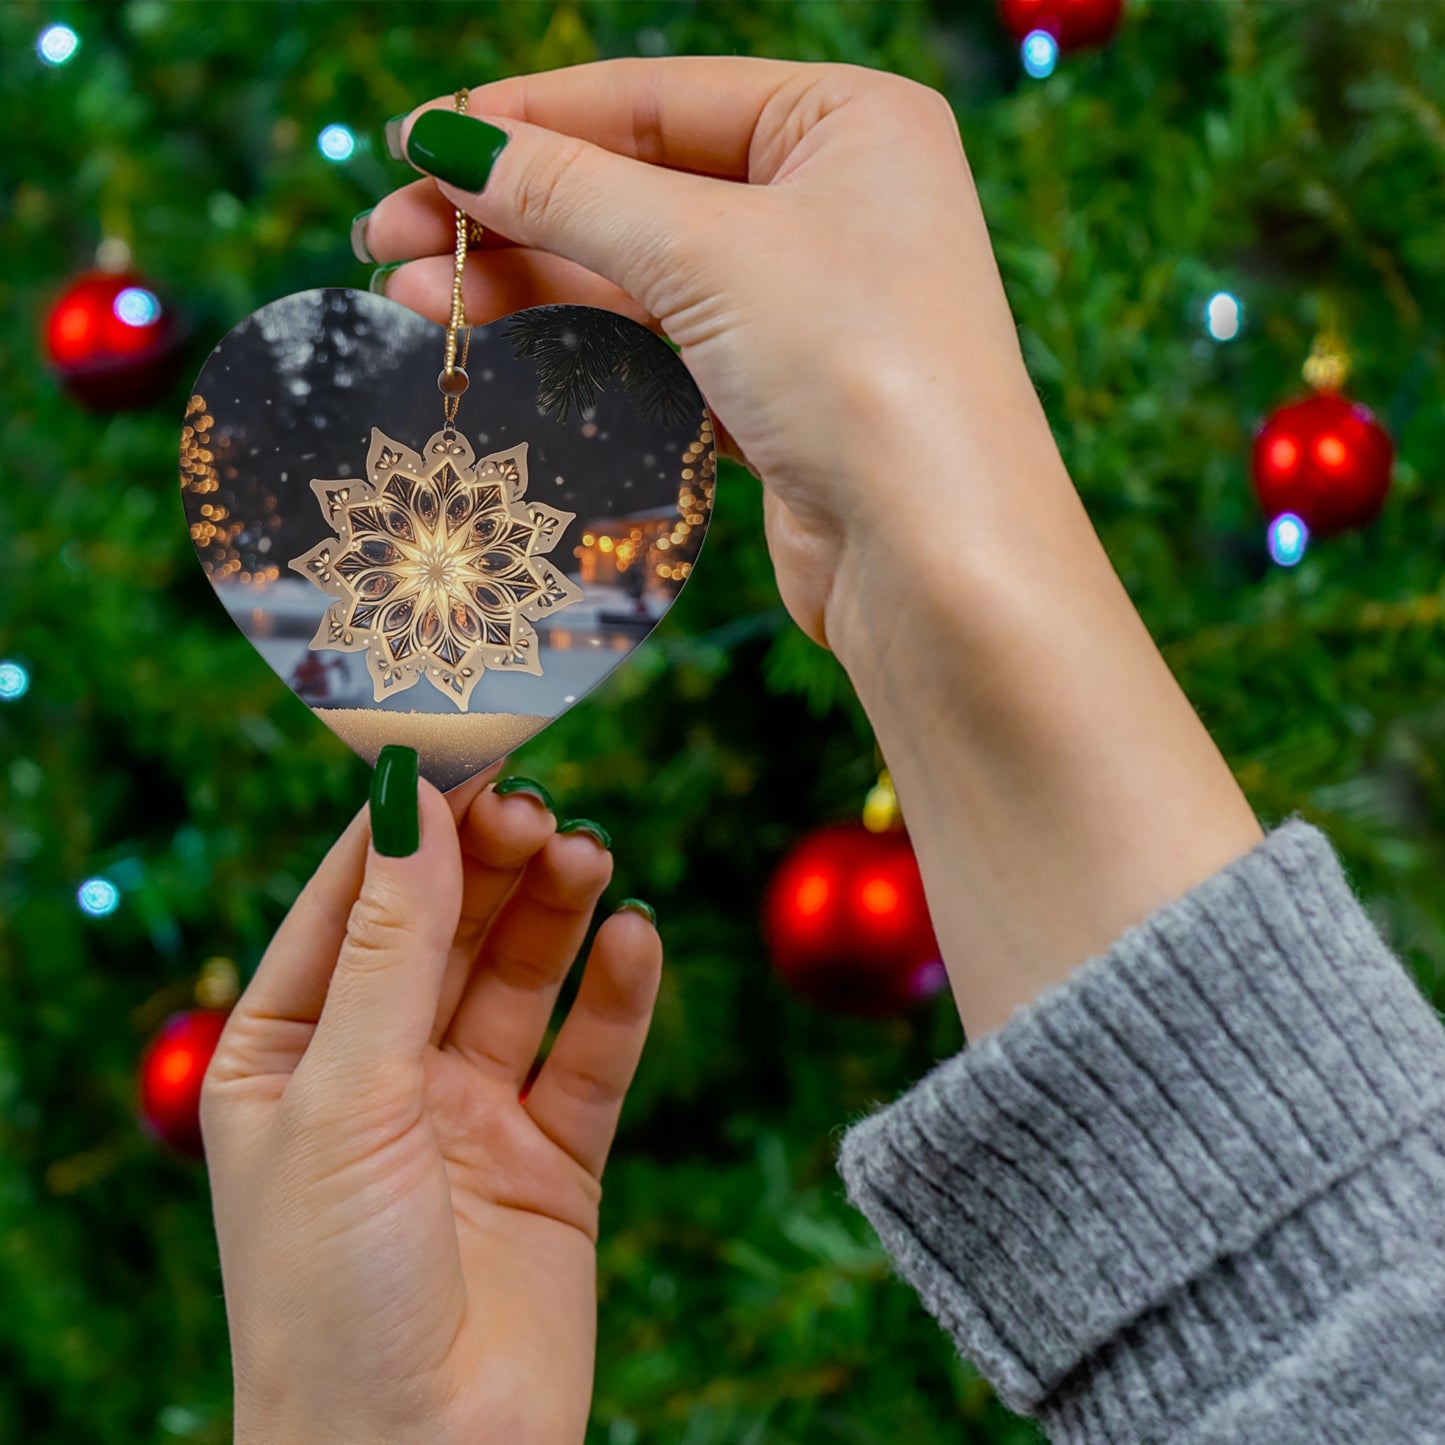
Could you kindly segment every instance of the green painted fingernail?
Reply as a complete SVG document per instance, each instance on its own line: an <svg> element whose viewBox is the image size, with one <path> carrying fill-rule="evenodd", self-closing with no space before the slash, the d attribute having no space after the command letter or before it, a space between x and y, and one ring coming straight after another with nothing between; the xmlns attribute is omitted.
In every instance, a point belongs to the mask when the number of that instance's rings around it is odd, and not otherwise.
<svg viewBox="0 0 1445 1445"><path fill-rule="evenodd" d="M560 824L556 831L560 834L587 833L605 850L611 850L611 836L603 826L592 820L579 818L566 821Z"/></svg>
<svg viewBox="0 0 1445 1445"><path fill-rule="evenodd" d="M418 168L467 192L479 192L485 187L495 162L510 138L504 131L484 121L444 109L429 109L417 118L406 140L406 158Z"/></svg>
<svg viewBox="0 0 1445 1445"><path fill-rule="evenodd" d="M370 797L370 814L373 843L378 853L390 857L409 856L417 851L419 843L418 752L410 747L389 745L381 750L373 774Z"/></svg>
<svg viewBox="0 0 1445 1445"><path fill-rule="evenodd" d="M401 161L405 160L402 142L402 127L409 112L387 118L384 127L384 135L386 148L389 154L394 160Z"/></svg>
<svg viewBox="0 0 1445 1445"><path fill-rule="evenodd" d="M634 898L629 898L624 900L618 905L617 912L632 911L644 916L650 924L656 925L656 912L649 904L642 900Z"/></svg>
<svg viewBox="0 0 1445 1445"><path fill-rule="evenodd" d="M506 796L519 793L535 797L550 811L555 812L555 804L550 794L542 784L524 777L512 776L497 782L494 786L494 792L499 795Z"/></svg>
<svg viewBox="0 0 1445 1445"><path fill-rule="evenodd" d="M377 260L370 252L366 237L366 229L373 208L368 208L357 214L352 220L350 230L350 244L356 258L364 264L375 265Z"/></svg>
<svg viewBox="0 0 1445 1445"><path fill-rule="evenodd" d="M373 272L369 282L369 291L382 296L386 295L386 285L390 274L406 262L396 262L387 264L379 267Z"/></svg>

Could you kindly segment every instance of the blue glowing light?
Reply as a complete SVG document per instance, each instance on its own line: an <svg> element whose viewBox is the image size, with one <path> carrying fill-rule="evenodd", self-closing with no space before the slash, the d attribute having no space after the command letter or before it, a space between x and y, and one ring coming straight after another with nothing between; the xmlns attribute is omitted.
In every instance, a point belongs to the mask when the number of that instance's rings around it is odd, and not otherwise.
<svg viewBox="0 0 1445 1445"><path fill-rule="evenodd" d="M1241 329L1243 318L1243 307L1236 297L1222 290L1210 298L1205 309L1205 326L1210 336L1217 341L1223 342L1234 339Z"/></svg>
<svg viewBox="0 0 1445 1445"><path fill-rule="evenodd" d="M36 43L37 53L42 61L51 66L61 66L73 57L79 46L79 38L74 30L64 24L55 24L46 28L40 35Z"/></svg>
<svg viewBox="0 0 1445 1445"><path fill-rule="evenodd" d="M338 124L325 126L318 137L318 147L323 155L332 162L344 162L352 156L356 148L355 136L348 127Z"/></svg>
<svg viewBox="0 0 1445 1445"><path fill-rule="evenodd" d="M1309 538L1309 531L1304 521L1295 514L1287 512L1279 515L1271 522L1268 531L1268 548L1272 560L1280 566L1291 567L1299 563L1305 553Z"/></svg>
<svg viewBox="0 0 1445 1445"><path fill-rule="evenodd" d="M126 324L135 327L143 327L151 324L159 318L162 308L157 297L147 289L136 287L127 287L117 295L113 304L113 311L117 318Z"/></svg>
<svg viewBox="0 0 1445 1445"><path fill-rule="evenodd" d="M1023 67L1028 75L1037 79L1047 78L1055 71L1059 53L1059 45L1054 36L1047 31L1040 29L1029 33L1021 44L1021 55Z"/></svg>
<svg viewBox="0 0 1445 1445"><path fill-rule="evenodd" d="M93 917L105 917L114 912L120 903L120 893L115 884L102 877L94 877L85 881L78 890L77 900L82 911Z"/></svg>
<svg viewBox="0 0 1445 1445"><path fill-rule="evenodd" d="M0 701L14 701L24 696L28 690L30 682L29 674L23 665L10 660L0 661Z"/></svg>

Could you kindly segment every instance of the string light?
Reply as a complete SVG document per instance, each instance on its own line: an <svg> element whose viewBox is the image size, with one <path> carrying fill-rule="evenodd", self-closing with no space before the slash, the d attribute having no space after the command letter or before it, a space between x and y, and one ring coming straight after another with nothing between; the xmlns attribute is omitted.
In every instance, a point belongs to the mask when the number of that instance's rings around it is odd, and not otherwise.
<svg viewBox="0 0 1445 1445"><path fill-rule="evenodd" d="M353 132L346 126L339 124L332 124L325 127L318 136L317 145L323 156L330 161L337 163L343 162L351 158L356 148L356 141Z"/></svg>
<svg viewBox="0 0 1445 1445"><path fill-rule="evenodd" d="M1268 531L1268 549L1272 560L1280 566L1290 567L1297 565L1305 554L1309 538L1308 528L1302 519L1294 513L1286 512L1276 517L1270 524Z"/></svg>
<svg viewBox="0 0 1445 1445"><path fill-rule="evenodd" d="M54 67L63 65L73 58L79 47L79 38L74 30L63 24L55 24L46 28L40 35L36 44L37 53L43 62Z"/></svg>
<svg viewBox="0 0 1445 1445"><path fill-rule="evenodd" d="M9 702L19 700L29 690L30 680L28 672L23 665L12 660L0 661L0 701Z"/></svg>
<svg viewBox="0 0 1445 1445"><path fill-rule="evenodd" d="M113 913L120 904L120 891L113 882L101 877L86 879L77 892L77 901L82 911L91 917L106 917Z"/></svg>
<svg viewBox="0 0 1445 1445"><path fill-rule="evenodd" d="M1243 307L1236 297L1226 291L1220 291L1211 297L1205 308L1205 324L1208 334L1216 341L1224 342L1234 339L1239 333L1243 320Z"/></svg>
<svg viewBox="0 0 1445 1445"><path fill-rule="evenodd" d="M127 287L118 294L113 304L113 310L116 317L125 324L134 327L150 326L161 314L161 305L154 293L142 287Z"/></svg>
<svg viewBox="0 0 1445 1445"><path fill-rule="evenodd" d="M1031 78L1042 79L1052 75L1056 67L1059 54L1059 45L1054 36L1045 30L1039 29L1029 33L1021 44L1021 57L1024 70Z"/></svg>

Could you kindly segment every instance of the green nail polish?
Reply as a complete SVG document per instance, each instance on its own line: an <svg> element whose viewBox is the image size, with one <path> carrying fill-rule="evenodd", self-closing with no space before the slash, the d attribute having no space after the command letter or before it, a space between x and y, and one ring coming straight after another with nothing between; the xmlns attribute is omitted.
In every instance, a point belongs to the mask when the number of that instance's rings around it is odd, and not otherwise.
<svg viewBox="0 0 1445 1445"><path fill-rule="evenodd" d="M386 292L386 286L389 275L406 262L397 262L380 266L373 272L369 282L369 291L375 294L384 296Z"/></svg>
<svg viewBox="0 0 1445 1445"><path fill-rule="evenodd" d="M550 794L542 784L521 776L511 776L494 784L494 793L504 796L520 793L535 797L550 811L555 812L555 804Z"/></svg>
<svg viewBox="0 0 1445 1445"><path fill-rule="evenodd" d="M406 142L406 158L416 167L468 192L480 192L485 186L494 164L509 139L505 132L486 122L448 110L432 109L422 113L414 123Z"/></svg>
<svg viewBox="0 0 1445 1445"><path fill-rule="evenodd" d="M650 924L656 925L656 912L649 904L642 900L634 898L629 898L624 900L618 905L617 912L632 911L644 916Z"/></svg>
<svg viewBox="0 0 1445 1445"><path fill-rule="evenodd" d="M384 134L386 149L393 160L402 161L406 159L403 149L401 136L402 128L409 112L387 118L384 127Z"/></svg>
<svg viewBox="0 0 1445 1445"><path fill-rule="evenodd" d="M404 857L415 853L419 845L418 754L411 747L388 745L381 750L373 774L370 797L370 814L373 843L378 853L390 857Z"/></svg>
<svg viewBox="0 0 1445 1445"><path fill-rule="evenodd" d="M592 820L579 818L566 821L560 824L557 830L559 834L587 833L605 850L611 850L611 836L603 826Z"/></svg>
<svg viewBox="0 0 1445 1445"><path fill-rule="evenodd" d="M371 265L376 265L376 259L371 253L367 244L366 229L373 208L368 208L357 214L352 220L350 230L350 242L353 253L360 262Z"/></svg>

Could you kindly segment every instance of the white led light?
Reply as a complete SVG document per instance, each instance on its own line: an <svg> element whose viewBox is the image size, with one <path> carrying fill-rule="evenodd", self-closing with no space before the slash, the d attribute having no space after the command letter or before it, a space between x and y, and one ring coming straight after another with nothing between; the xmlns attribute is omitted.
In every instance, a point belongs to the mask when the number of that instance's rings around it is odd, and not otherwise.
<svg viewBox="0 0 1445 1445"><path fill-rule="evenodd" d="M1272 559L1279 565L1286 567L1296 566L1303 557L1309 540L1309 531L1303 520L1295 514L1287 512L1279 515L1270 523L1268 534L1268 548Z"/></svg>
<svg viewBox="0 0 1445 1445"><path fill-rule="evenodd" d="M7 660L0 663L0 701L14 701L24 696L29 687L30 679L27 670L17 662Z"/></svg>
<svg viewBox="0 0 1445 1445"><path fill-rule="evenodd" d="M46 28L39 37L36 44L37 53L43 62L52 66L62 66L73 57L79 46L79 40L75 31L68 26L61 24L55 24Z"/></svg>
<svg viewBox="0 0 1445 1445"><path fill-rule="evenodd" d="M135 327L143 327L151 324L160 317L161 307L158 299L151 291L138 287L127 287L118 294L113 304L113 311L117 318L127 325Z"/></svg>
<svg viewBox="0 0 1445 1445"><path fill-rule="evenodd" d="M1028 75L1037 79L1047 78L1055 71L1059 54L1058 41L1048 31L1040 29L1029 33L1021 44L1021 56L1023 67Z"/></svg>
<svg viewBox="0 0 1445 1445"><path fill-rule="evenodd" d="M120 901L120 890L106 878L97 877L86 880L77 892L77 900L82 911L93 917L105 917L114 912Z"/></svg>
<svg viewBox="0 0 1445 1445"><path fill-rule="evenodd" d="M1238 299L1228 292L1221 291L1211 297L1205 308L1205 325L1210 336L1217 341L1229 341L1237 336L1241 328L1244 310Z"/></svg>
<svg viewBox="0 0 1445 1445"><path fill-rule="evenodd" d="M353 154L356 148L355 136L348 127L338 124L325 126L318 137L318 147L323 155L330 161L339 163L348 160Z"/></svg>

